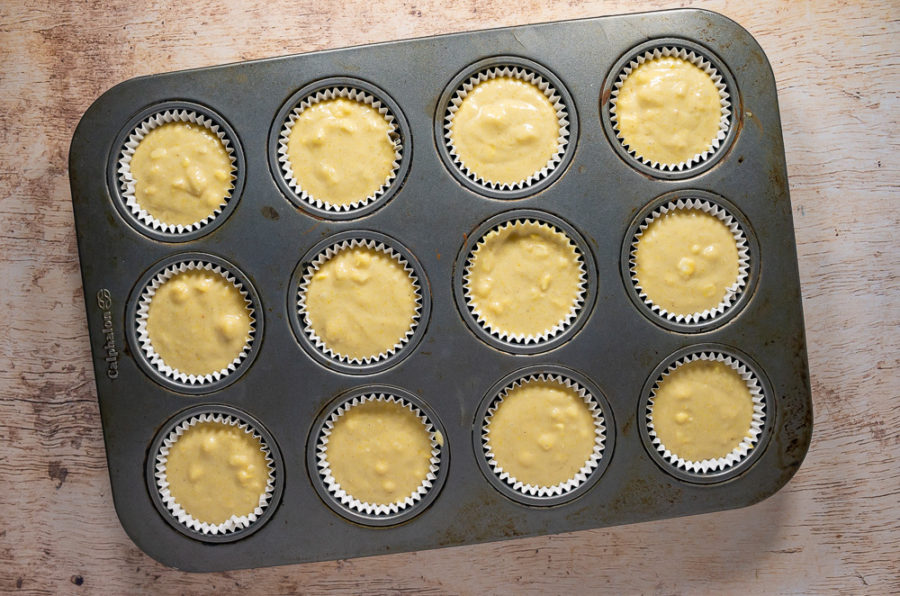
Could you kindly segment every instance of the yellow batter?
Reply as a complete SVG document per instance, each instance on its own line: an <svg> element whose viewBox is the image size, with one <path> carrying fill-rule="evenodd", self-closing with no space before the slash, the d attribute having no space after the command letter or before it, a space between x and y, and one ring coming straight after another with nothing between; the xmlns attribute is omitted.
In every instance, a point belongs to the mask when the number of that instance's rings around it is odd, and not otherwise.
<svg viewBox="0 0 900 596"><path fill-rule="evenodd" d="M265 493L269 472L259 439L237 427L217 422L204 422L192 426L170 447L166 468L166 474L171 495L180 506L197 521L220 525L234 516L240 517L252 513L259 505L260 497Z"/></svg>
<svg viewBox="0 0 900 596"><path fill-rule="evenodd" d="M401 501L415 492L425 480L429 470L432 447L428 431L422 421L409 409L395 402L368 401L351 408L335 422L327 445L326 456L332 475L341 488L354 498L365 503L385 505Z"/></svg>
<svg viewBox="0 0 900 596"><path fill-rule="evenodd" d="M416 308L416 291L412 280L401 264L383 252L364 247L345 248L324 263L313 275L306 293L307 317L312 328L329 349L342 356L359 359L370 358L386 352L402 341L413 325Z"/></svg>
<svg viewBox="0 0 900 596"><path fill-rule="evenodd" d="M719 92L711 77L699 67L679 57L661 57L644 62L629 74L622 84L616 104L617 126L625 144L639 156L647 160L664 164L680 164L711 148L719 129L721 109Z"/></svg>
<svg viewBox="0 0 900 596"><path fill-rule="evenodd" d="M556 153L558 147L559 125L556 111L547 96L532 83L509 77L500 77L479 83L463 100L453 119L450 134L459 160L472 172L483 179L498 183L512 184L523 180L541 170Z"/></svg>
<svg viewBox="0 0 900 596"><path fill-rule="evenodd" d="M716 307L724 298L728 289L737 282L739 270L739 260L737 246L731 230L719 219L698 209L675 209L654 220L639 238L636 250L636 277L641 287L653 303L675 314L688 315Z"/></svg>
<svg viewBox="0 0 900 596"><path fill-rule="evenodd" d="M662 381L655 397L652 412L652 420L658 437L667 450L687 461L697 461L725 457L745 439L749 438L753 411L752 397L746 383L734 369L721 362L696 360L679 367Z"/></svg>
<svg viewBox="0 0 900 596"><path fill-rule="evenodd" d="M232 186L232 164L226 149L219 137L204 126L188 122L170 122L153 129L140 141L129 164L135 183L135 199L140 207L161 222L173 225L188 225L201 221L211 215L223 204Z"/></svg>
<svg viewBox="0 0 900 596"><path fill-rule="evenodd" d="M218 273L205 270L189 270L175 275L160 286L151 300L146 325L151 345L167 366L189 375L203 376L224 369L239 355L250 340L251 320L246 300L235 286Z"/></svg>
<svg viewBox="0 0 900 596"><path fill-rule="evenodd" d="M379 111L368 105L351 99L337 98L319 102L307 108L297 117L288 137L287 153L296 181L311 197L333 205L347 205L364 200L378 191L388 180L393 170L395 147L389 135L392 127Z"/></svg>
<svg viewBox="0 0 900 596"><path fill-rule="evenodd" d="M518 481L535 486L554 486L570 480L588 461L592 453L595 440L595 426L590 410L575 390L559 383L533 380L510 391L488 422L489 445L499 466Z"/></svg>
<svg viewBox="0 0 900 596"><path fill-rule="evenodd" d="M541 335L563 322L580 295L579 285L581 270L574 244L568 237L544 224L525 222L516 222L487 234L474 253L467 286L474 308L493 329L510 334Z"/></svg>

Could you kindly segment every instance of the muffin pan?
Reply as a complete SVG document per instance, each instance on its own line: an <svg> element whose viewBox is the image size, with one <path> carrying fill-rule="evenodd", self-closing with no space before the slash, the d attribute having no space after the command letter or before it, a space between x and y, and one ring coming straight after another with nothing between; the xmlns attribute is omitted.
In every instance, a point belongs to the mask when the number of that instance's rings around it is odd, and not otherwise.
<svg viewBox="0 0 900 596"><path fill-rule="evenodd" d="M70 151L70 176L97 388L115 507L126 532L144 551L167 565L194 571L223 570L390 553L586 529L748 506L776 492L799 469L812 433L812 413L797 260L775 83L763 51L747 32L723 16L701 10L679 10L498 29L285 57L133 79L110 89L88 109L75 132ZM509 220L540 220L567 234L576 246L586 272L581 307L562 330L541 342L507 341L485 330L468 309L464 286L465 264L477 238ZM297 307L304 271L323 249L352 241L383 243L405 260L419 284L420 315L407 341L388 357L361 364L334 359L310 341ZM421 411L443 439L431 486L413 506L385 516L349 509L324 484L316 455L324 423L346 399L390 395ZM632 245L643 222L662 205L692 200L727 210L747 237L747 281L723 315L693 323L660 317L642 298L631 276ZM628 64L658 47L690 51L713 66L728 87L729 119L718 146L709 156L676 171L655 168L633 157L616 136L610 113L615 84ZM486 457L481 428L490 405L517 378L567 378L587 394L602 418L602 450L583 481L560 496L523 493L498 476ZM272 452L274 486L264 511L255 520L211 537L180 524L161 501L154 466L162 440L187 418L219 414L248 422ZM515 187L482 184L456 165L445 135L448 109L461 86L479 73L503 73L507 69L541 77L565 108L566 145L548 170ZM388 186L357 208L335 210L305 199L286 180L280 151L282 130L295 107L318 92L369 98L390 113L399 158ZM161 271L186 261L216 267L247 291L255 319L252 341L233 371L206 382L170 377L148 360L137 330L142 293ZM657 449L647 420L655 383L672 364L699 353L740 362L758 384L764 405L755 446L726 470L686 470ZM232 192L218 214L192 229L163 229L135 215L119 165L133 132L150 117L168 111L215 126L228 140L235 169Z"/></svg>

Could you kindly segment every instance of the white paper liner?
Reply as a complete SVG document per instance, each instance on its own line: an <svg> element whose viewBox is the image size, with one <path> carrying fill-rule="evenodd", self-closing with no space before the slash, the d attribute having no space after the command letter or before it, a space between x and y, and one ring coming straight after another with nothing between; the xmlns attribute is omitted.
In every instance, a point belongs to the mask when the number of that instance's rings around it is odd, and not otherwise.
<svg viewBox="0 0 900 596"><path fill-rule="evenodd" d="M316 441L316 459L319 476L325 487L333 497L346 507L362 514L381 516L396 514L418 503L434 485L441 463L441 446L443 440L438 438L436 429L422 410L410 402L400 397L383 393L374 393L355 397L339 406L328 416ZM411 411L422 423L429 435L431 446L431 456L429 462L429 470L422 482L416 490L402 500L387 504L381 504L365 502L355 498L344 490L333 476L327 456L329 438L338 419L354 407L372 401L395 403Z"/></svg>
<svg viewBox="0 0 900 596"><path fill-rule="evenodd" d="M119 157L117 171L120 191L127 207L138 220L158 231L173 234L181 234L195 231L211 223L223 210L232 197L237 168L235 151L232 143L221 126L209 117L190 110L174 109L156 113L143 120L130 134L123 147ZM135 196L135 181L131 169L131 163L134 153L141 141L149 132L158 127L171 122L187 122L205 127L217 136L223 144L231 163L230 185L223 200L207 217L187 225L171 224L161 221L139 206Z"/></svg>
<svg viewBox="0 0 900 596"><path fill-rule="evenodd" d="M395 116L386 105L373 96L359 89L349 86L340 86L320 90L304 98L289 114L283 125L279 136L278 161L281 166L281 172L287 184L300 199L320 209L337 212L346 212L361 208L384 195L396 179L403 156L403 143ZM332 203L309 194L295 177L292 165L288 155L288 143L292 129L298 117L308 108L320 102L338 98L349 99L372 107L382 115L389 125L389 136L394 148L394 158L391 171L382 184L375 192L362 199L346 204Z"/></svg>
<svg viewBox="0 0 900 596"><path fill-rule="evenodd" d="M691 50L675 46L662 46L646 51L632 59L623 69L613 86L610 99L610 119L618 139L629 154L642 163L660 171L683 171L699 164L711 156L718 150L725 138L731 125L731 107L730 94L724 79L715 67L707 59ZM643 63L662 57L675 57L683 59L702 69L711 78L719 93L721 112L718 131L707 149L682 162L674 164L662 163L644 158L626 143L618 126L617 104L618 96L626 78Z"/></svg>
<svg viewBox="0 0 900 596"><path fill-rule="evenodd" d="M192 385L202 385L217 381L234 372L241 363L250 353L255 337L255 307L248 292L239 280L228 271L217 265L199 260L189 260L170 265L153 277L143 290L139 299L136 314L137 322L137 338L147 360L161 373L169 379ZM246 342L241 352L225 368L203 375L187 374L166 364L163 359L154 349L147 328L150 304L157 290L167 281L176 275L189 270L205 270L213 272L221 276L239 290L245 301L250 319L249 341Z"/></svg>
<svg viewBox="0 0 900 596"><path fill-rule="evenodd" d="M482 446L485 458L496 476L514 490L528 496L547 497L559 496L571 492L583 484L597 467L604 453L606 427L601 407L588 390L575 381L562 375L541 373L519 378L508 385L496 396L487 411L482 426ZM572 478L552 486L543 486L527 484L519 480L503 469L496 459L490 445L490 420L509 393L518 388L533 382L556 383L577 393L589 409L593 418L595 433L593 450L587 461Z"/></svg>
<svg viewBox="0 0 900 596"><path fill-rule="evenodd" d="M393 356L409 342L420 322L423 300L421 286L415 271L410 263L398 252L388 245L378 241L360 238L342 241L330 246L318 254L307 267L298 288L297 295L297 303L298 313L303 325L304 332L315 347L330 358L345 364L366 365L382 361ZM410 326L403 337L388 350L363 358L353 357L336 352L316 333L309 318L306 303L306 295L311 281L317 271L328 261L342 251L359 247L363 247L386 254L403 267L412 282L415 295L415 308Z"/></svg>
<svg viewBox="0 0 900 596"><path fill-rule="evenodd" d="M231 533L247 528L257 520L271 501L275 486L275 466L271 451L263 438L247 423L231 415L212 412L193 416L181 423L165 437L155 457L155 470L156 486L164 505L178 522L195 531L208 535L219 535ZM268 469L268 478L266 488L260 496L258 506L250 513L240 516L234 515L223 523L212 524L198 520L185 511L170 493L167 475L167 462L170 448L188 429L197 424L211 422L238 427L260 441L261 449L264 453Z"/></svg>
<svg viewBox="0 0 900 596"><path fill-rule="evenodd" d="M466 261L465 270L463 278L463 290L467 308L478 324L493 336L501 340L526 345L538 344L549 340L566 330L579 315L584 306L587 281L587 272L583 255L577 244L563 231L552 224L539 219L526 217L508 220L486 232L475 244ZM578 262L580 275L578 286L578 293L569 310L560 322L539 334L512 333L495 327L490 322L475 306L474 297L471 292L471 277L476 253L483 246L490 237L498 234L508 228L521 223L535 224L555 234L559 234L566 238L573 248Z"/></svg>
<svg viewBox="0 0 900 596"><path fill-rule="evenodd" d="M560 163L568 147L570 134L568 109L561 96L551 84L537 73L524 67L512 66L497 66L484 69L471 76L459 87L451 98L444 116L445 143L448 151L456 166L467 178L480 185L493 190L518 190L529 186L547 177ZM539 89L548 99L556 111L559 128L556 152L541 169L514 183L502 183L486 179L467 167L458 155L453 139L452 131L454 118L466 96L479 84L500 77L509 77L530 83Z"/></svg>
<svg viewBox="0 0 900 596"><path fill-rule="evenodd" d="M737 220L724 208L714 203L701 199L677 199L664 204L653 211L640 225L633 238L629 258L629 269L632 281L641 299L656 314L673 322L692 324L711 320L722 315L736 302L746 287L750 268L749 244L746 235ZM669 213L679 210L693 210L698 210L716 217L731 231L737 247L738 257L738 274L736 280L728 287L722 300L714 307L701 311L685 314L673 313L653 302L642 287L637 275L636 264L637 249L642 236L651 223Z"/></svg>
<svg viewBox="0 0 900 596"><path fill-rule="evenodd" d="M707 351L688 355L671 364L655 383L650 393L646 411L646 422L650 437L654 446L667 462L676 467L692 473L707 473L727 470L743 461L757 444L765 421L765 397L759 380L749 367L736 358L719 352ZM662 443L655 431L652 416L654 401L658 388L673 371L683 365L697 360L722 362L737 372L745 382L750 393L753 403L753 412L750 427L741 443L724 457L697 461L687 460L670 451Z"/></svg>

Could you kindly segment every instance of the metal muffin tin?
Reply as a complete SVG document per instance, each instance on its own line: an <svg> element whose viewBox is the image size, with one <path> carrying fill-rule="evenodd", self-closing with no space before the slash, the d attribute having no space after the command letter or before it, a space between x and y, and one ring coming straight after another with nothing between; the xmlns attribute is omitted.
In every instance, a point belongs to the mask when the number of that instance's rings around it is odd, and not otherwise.
<svg viewBox="0 0 900 596"><path fill-rule="evenodd" d="M717 14L699 10L678 10L490 30L314 53L138 78L113 87L89 108L75 132L70 153L70 176L96 380L114 500L123 528L144 551L167 565L194 571L223 570L399 552L609 526L747 506L774 494L796 472L807 450L812 430L812 412L796 250L774 77L762 49L742 27ZM357 234L361 238L388 237L414 258L426 308L410 348L383 366L346 368L321 360L296 334L296 274L318 245ZM574 233L592 281L583 311L561 340L530 350L491 341L467 319L458 269L474 233L512 211L542 213ZM323 491L310 450L324 415L342 395L391 391L414 397L443 428L441 479L413 517L375 521L341 514ZM559 167L527 192L489 192L467 183L448 160L442 135L446 97L474 69L511 60L536 66L564 91L572 127L569 147ZM569 371L602 400L608 442L599 468L572 498L549 502L514 500L490 478L479 443L484 403L511 377L543 371ZM663 324L636 299L626 261L635 223L653 202L695 194L733 206L753 245L751 276L744 294L723 321L688 328ZM382 198L358 212L337 214L311 208L287 191L273 150L292 97L342 80L360 81L397 115L404 159L393 185ZM275 451L279 494L261 521L219 543L176 528L159 502L150 472L155 439L186 414L208 411L239 411L253 420ZM656 40L663 44L681 40L711 59L728 74L733 116L726 142L710 161L675 177L638 166L609 132L608 113L611 88L622 62ZM134 303L148 277L175 258L200 254L245 277L260 315L253 351L237 373L199 391L163 381L144 361L134 333ZM124 211L115 170L123 140L144 116L166 105L193 106L225 125L239 156L234 194L222 214L195 234L155 234ZM715 349L744 358L761 379L770 405L759 444L736 472L698 477L676 471L653 451L646 430L646 396L662 369L681 354L700 349Z"/></svg>

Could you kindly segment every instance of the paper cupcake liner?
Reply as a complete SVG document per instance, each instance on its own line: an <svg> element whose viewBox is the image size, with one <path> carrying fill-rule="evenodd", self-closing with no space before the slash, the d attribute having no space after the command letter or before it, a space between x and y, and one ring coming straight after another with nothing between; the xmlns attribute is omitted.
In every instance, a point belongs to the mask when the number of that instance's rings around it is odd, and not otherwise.
<svg viewBox="0 0 900 596"><path fill-rule="evenodd" d="M177 425L164 439L155 457L154 474L157 489L164 505L171 515L180 523L194 531L209 535L217 535L233 533L247 528L259 518L271 502L275 488L276 470L272 452L262 436L247 423L234 416L220 413L207 413L194 416ZM185 511L170 493L167 475L167 462L170 449L188 429L197 424L211 422L236 426L260 441L261 448L264 453L268 469L268 478L266 488L260 496L258 506L251 512L242 516L233 516L221 524L212 524L198 520Z"/></svg>
<svg viewBox="0 0 900 596"><path fill-rule="evenodd" d="M173 109L153 114L141 122L129 135L120 153L117 170L119 183L119 189L126 206L137 220L157 231L172 234L189 233L200 229L209 224L220 215L227 204L232 198L237 169L237 160L234 148L224 129L211 118L191 110ZM145 136L155 128L171 122L188 122L205 127L217 136L223 144L231 162L230 180L231 184L222 201L207 217L187 225L171 224L161 221L142 208L138 203L135 196L135 187L136 183L131 170L131 162L136 149Z"/></svg>
<svg viewBox="0 0 900 596"><path fill-rule="evenodd" d="M451 97L444 116L445 141L448 152L457 168L470 180L484 187L494 190L517 190L525 188L546 178L561 162L569 144L569 113L561 95L547 80L528 68L515 66L495 66L481 70L466 80ZM556 110L559 128L559 135L557 139L557 151L540 170L512 184L496 182L483 178L464 164L458 154L452 138L453 121L458 110L464 99L479 83L499 77L510 77L533 84L546 96Z"/></svg>
<svg viewBox="0 0 900 596"><path fill-rule="evenodd" d="M629 255L629 269L632 282L640 297L652 312L663 318L674 322L692 324L708 321L719 317L735 304L747 285L750 267L749 241L738 221L724 208L707 200L697 199L677 199L664 204L653 211L640 225L633 238ZM725 296L715 307L694 313L682 314L672 313L653 302L643 289L637 276L636 265L636 257L638 245L644 232L652 222L671 212L682 209L687 210L695 209L716 217L731 230L738 252L738 273L736 281L726 289Z"/></svg>
<svg viewBox="0 0 900 596"><path fill-rule="evenodd" d="M190 260L170 265L154 276L141 292L136 311L137 339L148 362L160 373L171 380L192 385L201 385L215 382L235 372L240 364L250 354L256 331L255 306L249 294L240 281L229 272L218 265L198 260ZM249 339L241 351L227 367L204 375L189 375L166 364L161 356L155 351L147 330L147 323L150 305L157 290L167 281L176 275L189 270L204 270L211 271L221 276L239 290L249 311L250 321Z"/></svg>
<svg viewBox="0 0 900 596"><path fill-rule="evenodd" d="M737 358L715 351L695 353L681 358L669 366L655 382L650 392L646 410L646 422L652 444L667 462L677 468L693 473L701 474L727 470L741 463L752 451L758 443L765 422L766 410L765 396L760 381L750 368ZM722 362L737 372L745 382L753 400L753 412L750 427L741 443L724 457L697 461L687 460L668 450L656 434L652 418L653 407L656 393L661 383L680 366L697 360Z"/></svg>
<svg viewBox="0 0 900 596"><path fill-rule="evenodd" d="M297 291L297 306L304 333L316 348L333 360L346 364L365 365L383 361L393 356L409 342L420 322L423 305L423 297L420 282L411 264L398 252L388 245L374 240L361 238L341 241L327 248L318 254L306 268ZM403 337L389 349L372 356L363 358L351 357L334 351L315 331L309 318L306 303L306 295L311 281L317 271L328 261L342 251L358 247L363 247L384 253L402 266L412 282L415 295L415 309L412 322Z"/></svg>
<svg viewBox="0 0 900 596"><path fill-rule="evenodd" d="M316 442L316 463L320 479L331 496L345 507L361 514L383 516L396 514L416 505L433 488L441 463L441 451L443 440L424 412L412 403L400 397L383 393L374 393L355 397L337 407L326 419ZM416 490L402 500L387 504L381 504L365 502L355 498L344 490L333 476L327 456L329 438L338 419L354 407L370 401L396 403L409 410L422 422L429 435L432 449L428 473Z"/></svg>
<svg viewBox="0 0 900 596"><path fill-rule="evenodd" d="M617 138L629 154L641 163L661 171L683 171L700 164L718 151L727 135L731 124L732 115L730 93L724 78L710 61L691 50L676 46L662 46L646 51L632 59L623 69L613 86L610 99L610 119ZM628 145L619 129L617 110L618 95L625 80L639 66L648 61L663 57L675 57L683 59L695 65L708 74L719 92L721 113L718 130L715 137L711 140L709 148L680 163L672 164L656 162L643 157Z"/></svg>
<svg viewBox="0 0 900 596"><path fill-rule="evenodd" d="M482 425L482 446L485 457L494 474L510 488L527 496L552 497L564 495L576 489L584 483L598 466L604 452L606 441L606 427L601 407L588 390L575 381L562 375L541 373L529 375L515 380L503 389L493 400L485 415ZM577 392L591 412L594 421L595 437L592 453L585 463L572 478L552 486L541 486L524 483L505 471L496 460L490 444L490 420L510 392L531 382L549 382L558 384Z"/></svg>
<svg viewBox="0 0 900 596"><path fill-rule="evenodd" d="M480 326L493 336L503 341L527 345L538 344L549 340L564 332L575 320L584 307L587 290L588 276L583 255L577 245L566 233L550 223L534 218L515 218L506 221L487 232L478 240L467 258L463 278L463 292L468 311ZM475 307L474 298L471 292L471 278L475 255L491 236L496 235L508 228L519 223L526 223L535 224L552 232L564 236L575 251L579 266L579 273L578 294L569 310L560 322L539 334L511 333L505 330L494 327L484 315Z"/></svg>
<svg viewBox="0 0 900 596"><path fill-rule="evenodd" d="M337 212L347 212L363 207L377 200L384 195L396 179L403 156L403 141L395 116L385 104L369 93L353 87L339 86L319 90L304 98L289 114L282 126L278 142L278 161L281 166L281 172L287 184L300 199L317 208ZM335 204L310 195L295 177L288 155L288 143L292 129L298 117L308 108L320 102L339 98L349 99L370 106L379 112L389 124L389 135L394 147L394 158L391 171L378 190L366 197L348 204Z"/></svg>

